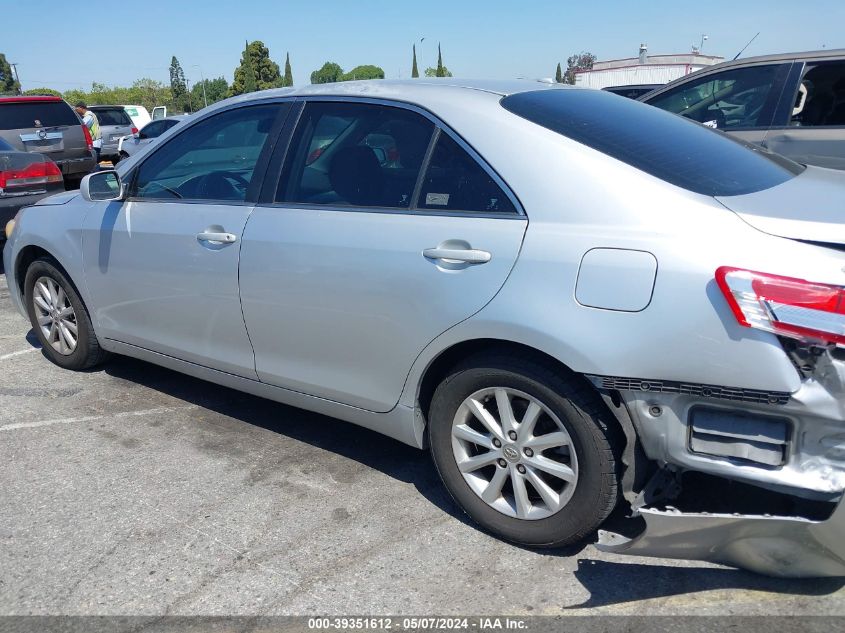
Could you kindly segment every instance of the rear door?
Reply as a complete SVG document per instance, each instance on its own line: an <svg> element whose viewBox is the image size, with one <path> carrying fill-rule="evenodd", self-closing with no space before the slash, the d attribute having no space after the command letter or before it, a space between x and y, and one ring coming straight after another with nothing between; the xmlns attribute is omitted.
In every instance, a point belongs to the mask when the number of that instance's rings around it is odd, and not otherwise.
<svg viewBox="0 0 845 633"><path fill-rule="evenodd" d="M107 154L111 151L115 152L119 141L121 137L132 135L132 120L122 107L116 107L114 108L92 108L98 119L103 142L103 150Z"/></svg>
<svg viewBox="0 0 845 633"><path fill-rule="evenodd" d="M444 331L477 312L496 295L516 260L528 222L504 184L470 147L427 115L409 106L359 101L309 101L301 114L282 169L271 166L265 187L277 176L278 186L266 189L248 221L241 250L240 285L244 316L256 356L258 378L271 384L374 411L389 411L396 403L411 365L425 346Z"/></svg>
<svg viewBox="0 0 845 633"><path fill-rule="evenodd" d="M47 100L33 99L17 101L0 101L0 136L18 150L45 154L57 162L65 159L90 156L79 117L68 104L60 100Z"/></svg>
<svg viewBox="0 0 845 633"><path fill-rule="evenodd" d="M686 81L657 93L643 102L691 119L710 127L731 133L747 141L760 144L764 142L780 99L784 84L792 62L781 62L756 64L744 67L735 67L691 77Z"/></svg>
<svg viewBox="0 0 845 633"><path fill-rule="evenodd" d="M796 63L791 76L792 80L784 97L786 108L782 110L766 139L768 149L785 155L801 163L845 170L845 60Z"/></svg>

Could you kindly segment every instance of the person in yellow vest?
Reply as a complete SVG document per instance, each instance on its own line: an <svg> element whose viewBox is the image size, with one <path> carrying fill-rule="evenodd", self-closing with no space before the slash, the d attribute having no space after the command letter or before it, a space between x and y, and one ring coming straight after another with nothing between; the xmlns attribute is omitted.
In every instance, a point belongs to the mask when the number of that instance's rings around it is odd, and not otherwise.
<svg viewBox="0 0 845 633"><path fill-rule="evenodd" d="M99 169L100 156L102 144L102 136L100 130L99 122L94 112L87 109L86 103L81 101L76 104L75 109L81 118L83 123L89 129L93 143L93 148L95 153L96 163L95 170Z"/></svg>

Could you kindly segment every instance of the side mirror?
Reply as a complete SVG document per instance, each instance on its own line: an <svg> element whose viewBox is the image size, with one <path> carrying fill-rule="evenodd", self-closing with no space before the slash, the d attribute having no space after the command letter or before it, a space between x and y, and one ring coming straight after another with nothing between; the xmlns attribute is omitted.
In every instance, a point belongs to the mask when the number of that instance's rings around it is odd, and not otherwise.
<svg viewBox="0 0 845 633"><path fill-rule="evenodd" d="M88 201L116 201L124 199L124 186L117 172L112 170L91 173L84 177L80 184L80 192L84 199Z"/></svg>

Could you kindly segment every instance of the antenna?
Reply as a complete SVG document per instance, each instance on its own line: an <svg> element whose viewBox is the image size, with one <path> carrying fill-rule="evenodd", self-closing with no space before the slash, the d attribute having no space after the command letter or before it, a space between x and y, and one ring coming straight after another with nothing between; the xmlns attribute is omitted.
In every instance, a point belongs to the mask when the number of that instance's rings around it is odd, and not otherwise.
<svg viewBox="0 0 845 633"><path fill-rule="evenodd" d="M759 37L760 32L757 32L749 41L737 54L733 59L734 60L738 59L739 57L746 49L756 38L758 35Z"/></svg>

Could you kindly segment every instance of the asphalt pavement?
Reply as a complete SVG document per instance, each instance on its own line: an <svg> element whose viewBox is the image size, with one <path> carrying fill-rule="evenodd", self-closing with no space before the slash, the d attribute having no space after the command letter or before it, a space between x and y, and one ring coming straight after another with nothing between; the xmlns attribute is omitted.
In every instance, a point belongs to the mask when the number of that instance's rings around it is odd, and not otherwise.
<svg viewBox="0 0 845 633"><path fill-rule="evenodd" d="M500 542L473 527L445 493L427 454L353 425L232 391L139 361L119 357L93 371L74 373L53 366L41 353L28 322L12 308L4 278L0 277L0 615L38 614L239 615L300 614L486 614L845 615L845 579L780 580L704 563L618 556L599 552L589 544L560 551L531 551Z"/></svg>

